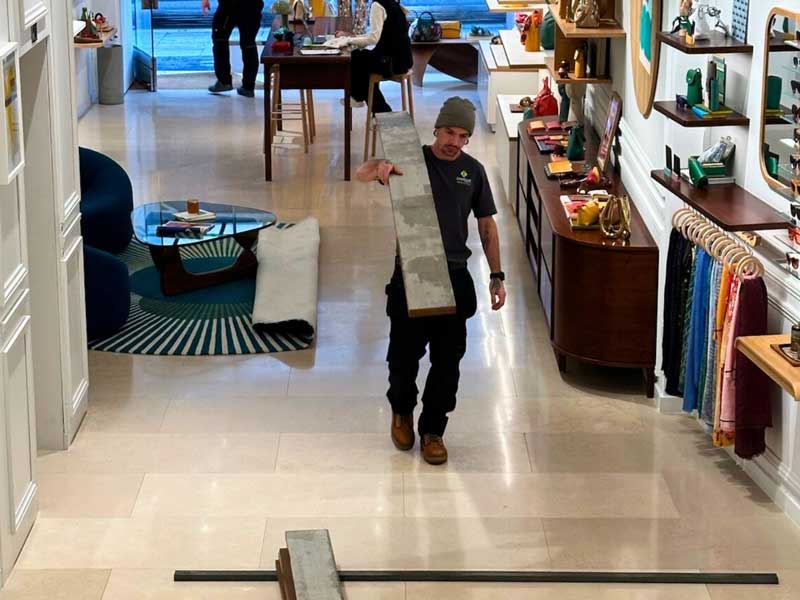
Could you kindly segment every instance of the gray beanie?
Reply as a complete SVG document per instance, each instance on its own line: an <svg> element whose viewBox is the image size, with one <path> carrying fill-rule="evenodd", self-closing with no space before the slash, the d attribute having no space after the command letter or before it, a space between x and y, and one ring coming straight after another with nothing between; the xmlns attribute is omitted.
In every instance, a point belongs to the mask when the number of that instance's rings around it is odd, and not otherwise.
<svg viewBox="0 0 800 600"><path fill-rule="evenodd" d="M459 127L468 131L470 136L473 134L475 123L475 106L468 99L455 96L445 101L439 113L434 126L435 128L446 127Z"/></svg>

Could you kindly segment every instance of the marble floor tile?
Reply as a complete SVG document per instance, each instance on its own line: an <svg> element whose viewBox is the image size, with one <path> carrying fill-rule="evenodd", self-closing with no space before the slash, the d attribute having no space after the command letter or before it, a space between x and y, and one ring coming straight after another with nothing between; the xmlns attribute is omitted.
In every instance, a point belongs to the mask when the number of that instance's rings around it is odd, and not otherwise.
<svg viewBox="0 0 800 600"><path fill-rule="evenodd" d="M232 517L317 516L395 516L403 514L402 491L402 479L400 475L326 474L305 474L245 475L171 475L149 474L145 477L134 511L134 516L164 516L187 517L218 516Z"/></svg>
<svg viewBox="0 0 800 600"><path fill-rule="evenodd" d="M173 581L174 570L154 569L123 569L117 568L112 571L102 600L281 600L278 583L264 582L231 583L225 582L206 582L202 583Z"/></svg>
<svg viewBox="0 0 800 600"><path fill-rule="evenodd" d="M526 434L527 441L534 470L541 472L579 473L583 472L610 473L626 472L639 473L661 472L668 468L679 469L688 467L669 439L652 431L632 433L601 433L583 432L578 435L571 433L549 433L541 431Z"/></svg>
<svg viewBox="0 0 800 600"><path fill-rule="evenodd" d="M260 518L168 518L158 516L151 518L114 519L38 519L17 562L17 569L207 569L257 569L265 528L265 520Z"/></svg>
<svg viewBox="0 0 800 600"><path fill-rule="evenodd" d="M102 600L109 576L109 570L92 569L26 570L16 567L0 592L0 600Z"/></svg>
<svg viewBox="0 0 800 600"><path fill-rule="evenodd" d="M580 517L587 518L629 518L635 515L653 519L674 519L679 516L663 478L654 474L559 474L543 473L525 474L508 473L504 474L454 474L444 475L404 474L405 515L419 517L466 517L489 516L560 518Z"/></svg>
<svg viewBox="0 0 800 600"><path fill-rule="evenodd" d="M273 471L278 447L278 433L220 433L146 434L81 433L68 451L40 455L37 465L41 473L213 473L230 472L239 473Z"/></svg>
<svg viewBox="0 0 800 600"><path fill-rule="evenodd" d="M330 473L335 472L388 473L411 472L452 473L471 472L531 472L524 436L520 434L496 433L451 433L446 436L449 458L445 465L433 466L425 463L419 450L419 439L411 451L400 451L395 448L388 432L378 434L282 434L276 470L285 473L312 472Z"/></svg>
<svg viewBox="0 0 800 600"><path fill-rule="evenodd" d="M793 600L800 597L800 570L778 570L779 586L731 586L713 585L707 586L712 600L750 600L756 598L760 600Z"/></svg>
<svg viewBox="0 0 800 600"><path fill-rule="evenodd" d="M552 562L555 569L648 570L762 571L796 567L800 549L800 530L784 516L768 517L730 517L723 515L704 519L699 515L678 519L543 519Z"/></svg>
<svg viewBox="0 0 800 600"><path fill-rule="evenodd" d="M533 518L440 518L330 518L268 519L264 546L261 559L263 568L271 565L279 548L285 546L285 531L322 528L329 529L337 563L342 569L365 570L379 569L484 570L521 570L534 569L545 570L549 568L549 555L540 520Z"/></svg>
<svg viewBox="0 0 800 600"><path fill-rule="evenodd" d="M292 370L289 386L288 396L298 396L296 397L329 395L333 396L374 395L380 393L386 389L387 371L385 367L361 367L355 375L350 368L315 368L311 370Z"/></svg>
<svg viewBox="0 0 800 600"><path fill-rule="evenodd" d="M68 473L38 473L37 480L39 495L39 517L68 517L73 518L96 517L130 517L143 479L143 475L135 475Z"/></svg>
<svg viewBox="0 0 800 600"><path fill-rule="evenodd" d="M587 584L478 584L433 583L407 583L406 600L491 600L503 598L505 600L549 600L557 598L562 600L710 600L706 587L701 585L609 585Z"/></svg>

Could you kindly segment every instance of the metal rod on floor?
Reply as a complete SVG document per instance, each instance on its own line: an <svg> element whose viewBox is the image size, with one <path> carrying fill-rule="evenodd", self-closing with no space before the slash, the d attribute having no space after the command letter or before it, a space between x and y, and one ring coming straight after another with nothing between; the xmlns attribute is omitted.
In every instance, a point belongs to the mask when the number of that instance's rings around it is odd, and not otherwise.
<svg viewBox="0 0 800 600"><path fill-rule="evenodd" d="M713 573L691 572L615 572L543 571L456 571L434 570L376 570L372 571L338 571L341 582L421 582L544 583L649 584L687 584L776 585L780 582L776 573ZM174 582L240 582L277 581L276 571L222 571L176 570L174 576Z"/></svg>

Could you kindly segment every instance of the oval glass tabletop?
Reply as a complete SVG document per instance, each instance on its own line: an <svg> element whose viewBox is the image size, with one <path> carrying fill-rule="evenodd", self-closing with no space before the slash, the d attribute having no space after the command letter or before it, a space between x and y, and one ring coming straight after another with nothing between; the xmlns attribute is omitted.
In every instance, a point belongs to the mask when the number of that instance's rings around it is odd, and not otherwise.
<svg viewBox="0 0 800 600"><path fill-rule="evenodd" d="M134 235L139 241L150 246L176 246L197 244L255 231L271 226L277 221L274 213L257 209L233 205L204 202L200 204L200 210L215 213L214 219L185 222L197 228L181 230L179 226L168 226L169 222L179 222L175 215L186 211L186 201L166 201L146 204L133 209L132 216Z"/></svg>

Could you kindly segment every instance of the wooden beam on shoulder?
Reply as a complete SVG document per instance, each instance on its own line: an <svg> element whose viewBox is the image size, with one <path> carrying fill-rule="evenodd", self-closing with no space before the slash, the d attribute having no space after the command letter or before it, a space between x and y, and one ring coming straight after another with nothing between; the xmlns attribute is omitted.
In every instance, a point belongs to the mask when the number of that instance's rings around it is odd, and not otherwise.
<svg viewBox="0 0 800 600"><path fill-rule="evenodd" d="M416 129L409 114L405 112L376 114L377 128L386 159L399 166L403 171L403 176L391 178L389 185L409 315L415 317L454 314L457 310L449 275L448 267L427 169Z"/></svg>

